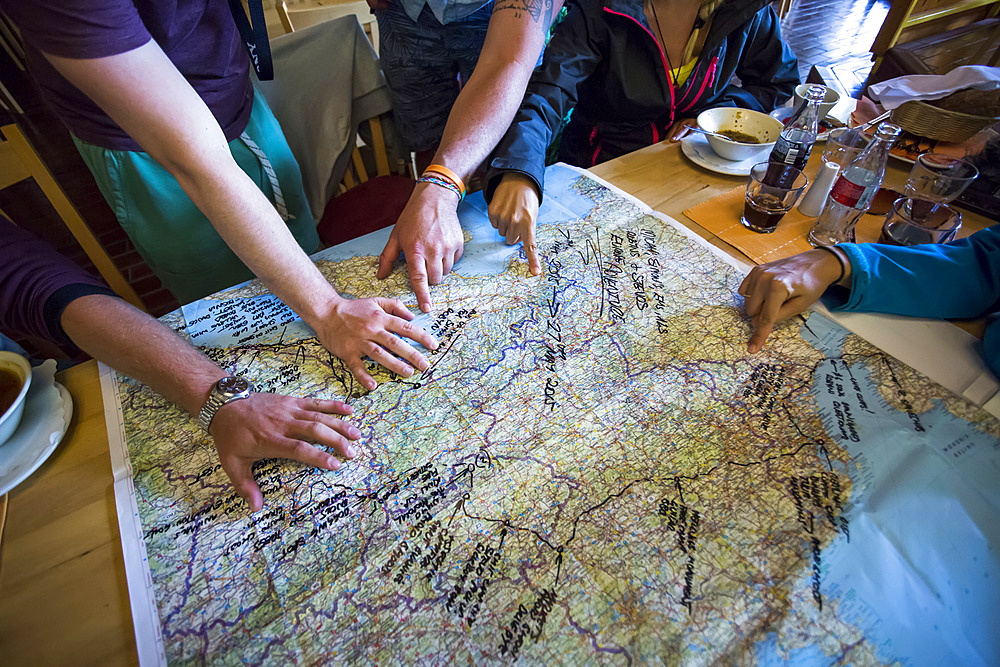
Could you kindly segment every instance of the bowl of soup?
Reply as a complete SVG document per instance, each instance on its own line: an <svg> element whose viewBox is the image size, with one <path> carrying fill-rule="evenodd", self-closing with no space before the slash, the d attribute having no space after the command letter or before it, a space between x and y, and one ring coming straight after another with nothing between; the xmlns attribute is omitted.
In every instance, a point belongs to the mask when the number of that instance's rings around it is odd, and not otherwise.
<svg viewBox="0 0 1000 667"><path fill-rule="evenodd" d="M31 382L31 368L27 360L22 356L12 352L0 351L0 447L8 440L17 428L20 422L24 407L25 397Z"/></svg>
<svg viewBox="0 0 1000 667"><path fill-rule="evenodd" d="M731 107L721 107L704 111L698 115L696 120L698 127L706 131L718 133L725 136L706 135L709 145L724 160L741 161L770 151L783 128L783 123L767 114L751 110Z"/></svg>

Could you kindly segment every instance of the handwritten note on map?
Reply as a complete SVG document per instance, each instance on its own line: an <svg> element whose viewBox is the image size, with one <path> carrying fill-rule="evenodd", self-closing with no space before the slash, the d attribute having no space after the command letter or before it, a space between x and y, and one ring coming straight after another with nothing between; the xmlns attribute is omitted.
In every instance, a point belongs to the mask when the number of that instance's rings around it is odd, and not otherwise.
<svg viewBox="0 0 1000 667"><path fill-rule="evenodd" d="M797 664L986 664L1000 660L998 539L1000 423L817 313L781 326L758 356L745 354L749 330L736 292L742 273L702 243L634 201L570 168L550 167L539 233L545 275L530 277L521 254L498 243L480 200L464 203L461 216L469 237L465 257L432 293L436 308L418 321L443 341L428 371L405 380L381 373L377 390L366 392L256 281L189 307L169 321L204 343L214 359L269 391L349 399L363 437L360 457L335 474L286 461L262 460L254 470L266 498L263 511L249 515L193 419L134 381L113 377L123 431L118 502L141 656L152 662L491 664L771 664L793 659ZM347 294L393 296L415 305L402 268L384 283L372 277L387 230L315 256L322 271Z"/></svg>

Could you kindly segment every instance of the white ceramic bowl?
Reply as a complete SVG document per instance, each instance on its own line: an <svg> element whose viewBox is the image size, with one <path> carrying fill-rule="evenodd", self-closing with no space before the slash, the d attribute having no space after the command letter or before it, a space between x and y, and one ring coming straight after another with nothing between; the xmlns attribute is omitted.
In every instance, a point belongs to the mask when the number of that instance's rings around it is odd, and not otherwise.
<svg viewBox="0 0 1000 667"><path fill-rule="evenodd" d="M22 385L20 391L12 404L0 417L0 445L6 442L18 427L23 411L25 397L31 382L31 367L27 360L22 356L12 352L0 351L0 369L13 373L20 378Z"/></svg>
<svg viewBox="0 0 1000 667"><path fill-rule="evenodd" d="M722 158L733 161L741 161L770 150L776 141L783 127L781 122L765 113L733 107L720 107L701 112L696 119L697 125L702 129L713 132L730 130L744 133L756 137L761 143L743 143L707 134L707 140L714 151Z"/></svg>
<svg viewBox="0 0 1000 667"><path fill-rule="evenodd" d="M840 99L840 95L836 90L820 84L815 84L807 83L796 86L794 90L794 99L793 108L797 109L804 99L807 89L812 86L818 86L822 88L826 91L823 102L819 104L819 119L821 120L827 116Z"/></svg>

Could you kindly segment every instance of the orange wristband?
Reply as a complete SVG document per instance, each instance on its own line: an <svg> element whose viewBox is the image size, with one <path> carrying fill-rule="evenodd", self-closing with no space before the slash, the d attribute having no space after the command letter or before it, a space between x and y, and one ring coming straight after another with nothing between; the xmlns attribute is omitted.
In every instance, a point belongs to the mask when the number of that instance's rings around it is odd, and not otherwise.
<svg viewBox="0 0 1000 667"><path fill-rule="evenodd" d="M453 182L463 196L466 190L466 187L462 179L452 170L442 165L430 164L425 169L424 173L435 173Z"/></svg>

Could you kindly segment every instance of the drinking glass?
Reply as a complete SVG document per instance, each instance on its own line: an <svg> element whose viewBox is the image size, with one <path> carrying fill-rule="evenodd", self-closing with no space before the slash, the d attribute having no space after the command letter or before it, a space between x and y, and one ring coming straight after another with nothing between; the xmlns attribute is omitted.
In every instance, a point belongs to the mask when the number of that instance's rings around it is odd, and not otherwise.
<svg viewBox="0 0 1000 667"><path fill-rule="evenodd" d="M808 183L808 179L800 170L790 166L762 162L752 167L746 191L744 212L741 218L742 224L753 231L760 233L772 233L783 216L794 206Z"/></svg>
<svg viewBox="0 0 1000 667"><path fill-rule="evenodd" d="M856 128L839 128L831 131L827 141L827 145L822 156L822 161L838 164L842 169L857 157L870 141L869 137Z"/></svg>
<svg viewBox="0 0 1000 667"><path fill-rule="evenodd" d="M946 204L923 201L905 197L901 197L895 201L883 224L878 243L901 246L906 246L931 243L946 243L954 239L961 225L961 213ZM913 215L914 210L921 212L918 217ZM917 210L913 203L922 204Z"/></svg>
<svg viewBox="0 0 1000 667"><path fill-rule="evenodd" d="M903 196L916 200L941 204L949 203L959 196L978 175L978 169L970 162L961 158L935 153L925 153L917 157L908 177ZM919 217L924 206L915 200L913 212Z"/></svg>

